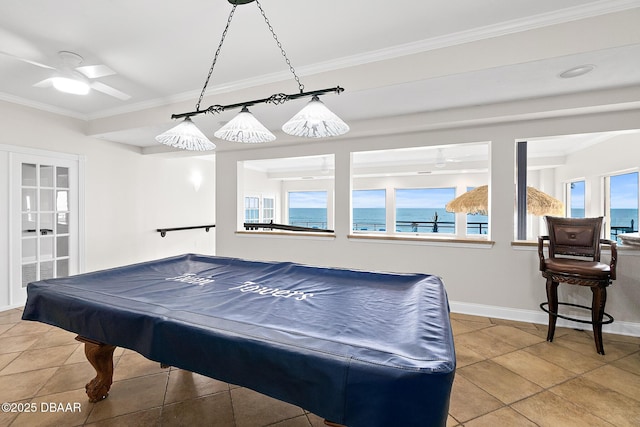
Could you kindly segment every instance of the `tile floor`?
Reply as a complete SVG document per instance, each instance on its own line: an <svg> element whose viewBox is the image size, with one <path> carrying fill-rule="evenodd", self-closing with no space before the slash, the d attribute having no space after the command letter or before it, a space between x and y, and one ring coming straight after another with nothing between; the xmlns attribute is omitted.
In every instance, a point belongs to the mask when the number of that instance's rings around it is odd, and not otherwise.
<svg viewBox="0 0 640 427"><path fill-rule="evenodd" d="M88 403L83 386L95 373L83 354L83 345L74 340L75 335L43 324L20 320L21 309L0 312L0 402L29 403L38 410L33 413L0 412L0 426L170 426L174 425L236 427L264 426L295 427L323 426L322 419L299 408L267 397L246 389L173 368L165 369L129 350L117 349L114 358L115 365L114 381L109 398L96 404ZM464 315L452 314L458 366L452 394L447 426L554 426L640 426L640 338L608 335L604 339L606 356L596 355L591 333L559 328L555 343L546 343L546 326ZM55 404L64 404L63 411Z"/></svg>

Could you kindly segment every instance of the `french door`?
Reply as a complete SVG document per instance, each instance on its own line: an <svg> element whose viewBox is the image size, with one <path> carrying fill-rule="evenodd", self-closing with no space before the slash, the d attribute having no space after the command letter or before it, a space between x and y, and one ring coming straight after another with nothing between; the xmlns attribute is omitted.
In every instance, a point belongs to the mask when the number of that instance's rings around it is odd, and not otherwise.
<svg viewBox="0 0 640 427"><path fill-rule="evenodd" d="M11 168L10 249L11 286L10 299L12 305L22 304L26 299L26 287L29 282L65 276L79 272L79 222L80 218L79 203L78 179L79 160L35 155L12 153L10 162Z"/></svg>

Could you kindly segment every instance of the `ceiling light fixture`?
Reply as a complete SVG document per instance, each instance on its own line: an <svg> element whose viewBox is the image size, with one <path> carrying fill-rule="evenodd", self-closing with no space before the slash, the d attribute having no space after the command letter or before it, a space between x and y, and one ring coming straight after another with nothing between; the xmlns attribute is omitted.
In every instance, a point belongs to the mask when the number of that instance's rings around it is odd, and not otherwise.
<svg viewBox="0 0 640 427"><path fill-rule="evenodd" d="M564 78L572 78L581 76L587 74L595 69L595 65L587 64L585 65L578 66L567 70L559 74L559 77Z"/></svg>
<svg viewBox="0 0 640 427"><path fill-rule="evenodd" d="M233 6L228 19L199 98L194 111L171 115L172 119L185 118L181 124L156 137L158 142L174 147L190 150L207 150L214 149L215 145L192 123L191 117L202 114L218 114L224 111L240 107L242 112L213 134L218 138L234 142L257 143L273 141L276 137L249 112L248 107L258 104L267 103L278 105L290 100L307 97L312 97L311 101L297 114L282 127L284 132L294 136L318 138L336 136L341 135L349 131L349 126L333 113L319 100L318 96L329 93L341 93L344 89L339 86L331 88L305 92L304 86L301 82L275 33L258 0L228 0ZM258 7L299 88L299 93L290 94L278 93L266 98L226 105L213 105L201 110L200 106L237 6L254 2Z"/></svg>
<svg viewBox="0 0 640 427"><path fill-rule="evenodd" d="M192 121L190 117L186 117L183 122L160 135L156 136L156 140L161 143L178 148L193 151L205 151L215 149L216 145L207 138L197 127Z"/></svg>
<svg viewBox="0 0 640 427"><path fill-rule="evenodd" d="M90 89L89 84L80 77L72 76L56 76L51 79L51 83L54 87L56 89L61 92L79 95L85 95L89 93Z"/></svg>

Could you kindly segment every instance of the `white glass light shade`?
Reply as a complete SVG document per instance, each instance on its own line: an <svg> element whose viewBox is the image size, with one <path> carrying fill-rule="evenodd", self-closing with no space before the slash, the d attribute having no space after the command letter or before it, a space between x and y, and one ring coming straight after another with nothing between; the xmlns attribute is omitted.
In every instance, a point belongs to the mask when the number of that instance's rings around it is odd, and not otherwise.
<svg viewBox="0 0 640 427"><path fill-rule="evenodd" d="M159 135L155 139L161 143L170 146L191 151L201 151L212 150L216 148L216 145L207 138L196 126L188 116L183 122L178 125Z"/></svg>
<svg viewBox="0 0 640 427"><path fill-rule="evenodd" d="M317 138L336 136L344 134L349 131L349 126L336 115L332 112L321 102L317 96L313 96L312 100L298 113L291 119L283 125L282 130L289 135L304 137Z"/></svg>
<svg viewBox="0 0 640 427"><path fill-rule="evenodd" d="M221 139L234 142L253 143L260 143L273 141L277 138L253 116L245 105L239 114L214 133L214 136Z"/></svg>
<svg viewBox="0 0 640 427"><path fill-rule="evenodd" d="M50 79L55 89L62 92L67 93L81 95L85 95L89 93L90 87L86 82L81 80L68 77L57 76Z"/></svg>

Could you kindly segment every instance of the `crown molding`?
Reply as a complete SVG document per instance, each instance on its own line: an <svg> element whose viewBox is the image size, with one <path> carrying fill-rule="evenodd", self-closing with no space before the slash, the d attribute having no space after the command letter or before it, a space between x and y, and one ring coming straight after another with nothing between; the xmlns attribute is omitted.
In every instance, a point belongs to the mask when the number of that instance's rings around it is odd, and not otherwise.
<svg viewBox="0 0 640 427"><path fill-rule="evenodd" d="M573 7L520 19L516 19L496 24L422 40L356 55L316 64L305 67L300 67L301 74L312 74L379 61L387 60L410 55L502 36L569 22L580 20L640 7L640 0L601 0L594 3Z"/></svg>
<svg viewBox="0 0 640 427"><path fill-rule="evenodd" d="M29 100L2 92L0 92L0 101L5 101L14 104L20 105L31 108L51 113L68 117L85 121L89 120L88 116L74 111L61 108L52 105Z"/></svg>
<svg viewBox="0 0 640 427"><path fill-rule="evenodd" d="M410 55L516 33L622 11L640 7L640 0L602 0L588 4L569 8L553 12L540 14L525 18L512 20L469 30L395 46L305 66L297 67L298 72L301 76L321 73ZM156 99L103 111L88 115L88 120L104 118L120 114L124 114L165 105L197 99L201 91L190 91L167 98ZM207 91L207 96L240 90L290 79L290 74L287 70L283 71L232 82L216 86L210 86Z"/></svg>
<svg viewBox="0 0 640 427"><path fill-rule="evenodd" d="M640 7L640 0L601 0L591 3L496 24L422 40L305 66L297 68L299 75L312 75L405 56L526 31L622 11ZM87 121L105 118L197 99L201 91L197 90L131 104L126 106L103 110L85 115L51 106L30 101L0 93L0 99L35 108ZM206 90L208 96L284 81L291 77L287 69L282 71L210 87Z"/></svg>

